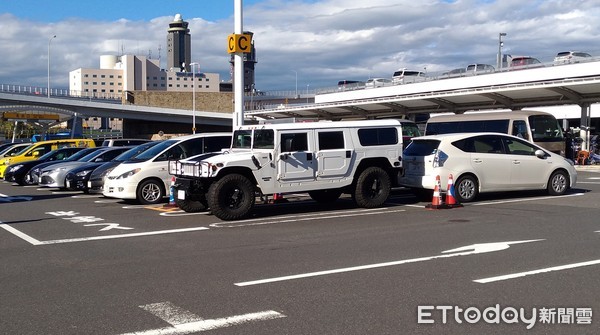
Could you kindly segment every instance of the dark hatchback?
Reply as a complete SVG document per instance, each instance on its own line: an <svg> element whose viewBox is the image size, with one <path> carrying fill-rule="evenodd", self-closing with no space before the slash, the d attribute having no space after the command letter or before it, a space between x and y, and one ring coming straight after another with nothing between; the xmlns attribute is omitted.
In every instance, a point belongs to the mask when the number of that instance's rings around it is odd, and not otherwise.
<svg viewBox="0 0 600 335"><path fill-rule="evenodd" d="M51 151L45 154L36 160L21 162L8 166L5 172L4 179L5 181L17 183L22 186L24 185L28 185L31 180L26 178L27 175L30 170L40 164L51 162L62 162L83 149L83 147L65 147Z"/></svg>

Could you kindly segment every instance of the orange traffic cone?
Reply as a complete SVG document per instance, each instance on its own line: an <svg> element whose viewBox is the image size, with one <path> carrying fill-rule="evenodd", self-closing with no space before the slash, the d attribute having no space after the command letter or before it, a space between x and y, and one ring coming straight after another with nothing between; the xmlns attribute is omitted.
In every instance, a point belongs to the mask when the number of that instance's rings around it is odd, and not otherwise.
<svg viewBox="0 0 600 335"><path fill-rule="evenodd" d="M448 178L447 188L446 199L446 206L449 208L463 207L463 205L458 203L455 197L455 190L453 184L453 177L451 173Z"/></svg>
<svg viewBox="0 0 600 335"><path fill-rule="evenodd" d="M281 193L274 193L273 196L273 203L280 203L287 202L287 198L286 200Z"/></svg>
<svg viewBox="0 0 600 335"><path fill-rule="evenodd" d="M431 209L439 209L444 208L440 192L441 184L440 179L440 175L436 176L436 184L434 188L432 202L431 204L426 205L426 208Z"/></svg>

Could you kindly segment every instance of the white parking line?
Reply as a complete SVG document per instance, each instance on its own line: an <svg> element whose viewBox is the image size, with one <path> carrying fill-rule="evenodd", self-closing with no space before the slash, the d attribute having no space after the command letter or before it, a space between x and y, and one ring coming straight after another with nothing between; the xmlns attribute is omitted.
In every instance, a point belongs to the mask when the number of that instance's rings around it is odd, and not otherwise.
<svg viewBox="0 0 600 335"><path fill-rule="evenodd" d="M475 282L484 284L493 282L500 281L522 277L544 273L564 270L593 265L600 264L600 260L595 260L591 261L570 264L552 267L523 272L499 276L473 280Z"/></svg>
<svg viewBox="0 0 600 335"><path fill-rule="evenodd" d="M583 193L573 193L575 194L571 194L559 196L547 196L541 197L525 198L519 199L503 200L484 202L483 202L472 203L468 205L476 206L479 206L497 204L509 203L520 202L551 199L559 199L563 197L568 197L581 196L585 194Z"/></svg>
<svg viewBox="0 0 600 335"><path fill-rule="evenodd" d="M391 210L388 208L375 208L373 209L349 210L320 213L322 212L315 213L296 215L255 219L244 220L228 222L220 222L209 224L209 227L216 227L231 228L247 226L264 225L295 222L315 220L316 219L333 219L337 218L361 216L387 214L407 211L405 209Z"/></svg>
<svg viewBox="0 0 600 335"><path fill-rule="evenodd" d="M171 325L173 327L167 327L123 334L121 335L174 335L187 334L206 331L235 326L250 322L263 321L277 319L286 317L286 315L271 310L227 317L216 319L204 319L169 302L151 304L139 306L141 308L148 311Z"/></svg>
<svg viewBox="0 0 600 335"><path fill-rule="evenodd" d="M148 232L113 235L96 236L79 238L63 239L40 241L24 233L9 225L0 222L0 227L12 233L16 236L34 245L44 245L68 243L89 241L135 237L177 233L193 231L208 230L209 228L205 227L183 228L180 229L164 230Z"/></svg>

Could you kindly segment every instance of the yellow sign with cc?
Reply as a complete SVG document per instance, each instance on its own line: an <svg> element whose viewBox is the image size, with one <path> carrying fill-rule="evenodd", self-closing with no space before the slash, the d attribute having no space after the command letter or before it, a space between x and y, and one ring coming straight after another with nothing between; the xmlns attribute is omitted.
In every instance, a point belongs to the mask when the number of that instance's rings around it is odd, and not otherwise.
<svg viewBox="0 0 600 335"><path fill-rule="evenodd" d="M252 36L249 34L230 34L228 37L228 53L239 53L237 52L246 53L251 53L251 44Z"/></svg>

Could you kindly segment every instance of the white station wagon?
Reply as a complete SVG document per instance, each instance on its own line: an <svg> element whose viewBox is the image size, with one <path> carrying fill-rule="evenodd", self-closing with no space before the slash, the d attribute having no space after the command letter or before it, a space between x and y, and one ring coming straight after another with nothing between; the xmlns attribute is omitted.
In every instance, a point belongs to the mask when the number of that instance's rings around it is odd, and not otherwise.
<svg viewBox="0 0 600 335"><path fill-rule="evenodd" d="M489 192L546 189L550 195L561 195L576 184L577 174L572 162L560 156L515 136L496 133L459 133L415 137L403 153L404 174L399 179L399 185L411 188L419 196L430 195L436 184L436 176L440 176L442 192L447 189L447 180L451 173L454 179L455 197L460 202L469 202L475 199L479 193Z"/></svg>

